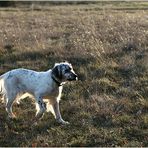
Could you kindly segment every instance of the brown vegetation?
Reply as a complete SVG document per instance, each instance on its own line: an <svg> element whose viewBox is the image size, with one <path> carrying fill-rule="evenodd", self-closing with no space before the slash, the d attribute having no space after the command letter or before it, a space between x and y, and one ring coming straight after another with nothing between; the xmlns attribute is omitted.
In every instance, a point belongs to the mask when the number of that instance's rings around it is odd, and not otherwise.
<svg viewBox="0 0 148 148"><path fill-rule="evenodd" d="M14 110L18 117L17 119L13 121L8 119L5 109L4 104L0 104L0 146L57 146L148 146L148 113L148 77L147 73L148 63L148 44L147 19L148 13L146 9L148 2L144 2L140 5L135 3L119 3L104 5L98 4L78 5L70 5L66 6L62 5L48 6L41 7L37 6L35 9L23 8L0 8L0 75L11 69L22 67L32 69L39 71L50 69L56 62L67 60L73 64L75 70L79 75L79 81L75 83L69 83L64 88L61 104L61 110L64 119L68 120L71 124L67 126L58 125L51 114L46 113L42 120L35 127L25 123L35 116L35 107L29 98L22 100L20 106L14 105Z"/></svg>

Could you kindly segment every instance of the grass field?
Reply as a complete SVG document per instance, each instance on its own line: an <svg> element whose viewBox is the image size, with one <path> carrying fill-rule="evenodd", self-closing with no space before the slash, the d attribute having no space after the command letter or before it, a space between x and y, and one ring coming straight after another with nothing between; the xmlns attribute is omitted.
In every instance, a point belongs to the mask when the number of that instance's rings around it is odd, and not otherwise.
<svg viewBox="0 0 148 148"><path fill-rule="evenodd" d="M101 3L92 4L52 5L33 5L30 7L0 8L0 74L12 69L21 67L41 71L51 68L55 62L59 62L65 60L71 62L75 70L79 76L79 81L65 85L62 95L62 100L60 103L61 111L63 118L72 124L64 126L56 123L54 117L49 113L45 113L44 117L40 120L36 126L30 126L29 121L35 116L35 107L29 98L24 99L18 107L15 103L13 109L18 118L15 120L8 119L4 104L0 103L0 146L30 147L59 146L114 146L135 147L148 146L148 32L147 28L148 24L148 2L115 2Z"/></svg>

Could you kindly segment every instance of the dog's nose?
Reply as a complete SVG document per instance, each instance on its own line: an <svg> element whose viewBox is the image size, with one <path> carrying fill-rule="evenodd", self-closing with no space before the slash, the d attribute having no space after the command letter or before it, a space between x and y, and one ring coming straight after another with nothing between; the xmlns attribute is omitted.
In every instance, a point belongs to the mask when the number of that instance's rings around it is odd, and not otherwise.
<svg viewBox="0 0 148 148"><path fill-rule="evenodd" d="M75 73L75 77L78 77L77 73L76 75Z"/></svg>

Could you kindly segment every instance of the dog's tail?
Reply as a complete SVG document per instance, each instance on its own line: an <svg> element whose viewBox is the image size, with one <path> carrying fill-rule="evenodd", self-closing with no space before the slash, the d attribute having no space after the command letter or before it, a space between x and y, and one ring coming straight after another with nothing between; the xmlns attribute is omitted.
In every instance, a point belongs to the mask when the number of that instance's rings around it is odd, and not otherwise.
<svg viewBox="0 0 148 148"><path fill-rule="evenodd" d="M4 83L3 76L0 76L0 100L2 100L2 102L6 102L4 100L5 93L4 95Z"/></svg>
<svg viewBox="0 0 148 148"><path fill-rule="evenodd" d="M0 76L0 94L2 94L2 87L3 81L2 76Z"/></svg>

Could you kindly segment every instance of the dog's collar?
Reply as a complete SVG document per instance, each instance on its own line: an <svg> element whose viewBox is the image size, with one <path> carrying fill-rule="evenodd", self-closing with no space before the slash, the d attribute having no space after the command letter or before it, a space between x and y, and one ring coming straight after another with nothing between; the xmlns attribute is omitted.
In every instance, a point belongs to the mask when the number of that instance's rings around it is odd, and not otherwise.
<svg viewBox="0 0 148 148"><path fill-rule="evenodd" d="M62 83L57 80L53 74L52 76L51 76L54 81L59 87L62 86Z"/></svg>

